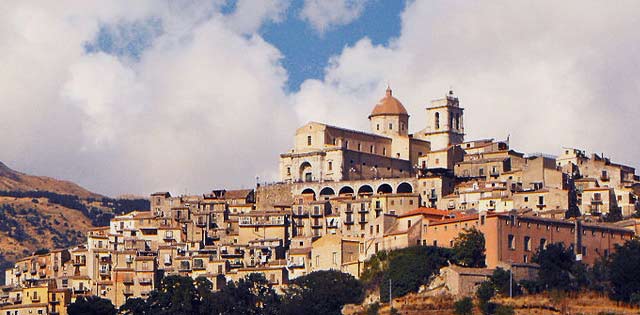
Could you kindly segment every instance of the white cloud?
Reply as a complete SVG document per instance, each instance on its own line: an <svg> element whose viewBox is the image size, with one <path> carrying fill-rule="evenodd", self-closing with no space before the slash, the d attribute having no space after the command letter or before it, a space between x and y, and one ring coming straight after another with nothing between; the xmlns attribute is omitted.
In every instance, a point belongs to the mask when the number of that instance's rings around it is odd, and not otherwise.
<svg viewBox="0 0 640 315"><path fill-rule="evenodd" d="M635 121L639 114L640 83L640 36L635 30L640 29L640 21L635 15L640 9L639 2L625 1L611 5L599 2L517 2L469 3L461 1L416 1L409 4L402 16L402 34L385 46L372 45L368 39L363 39L334 58L327 68L324 81L307 81L296 96L299 119L311 119L339 123L358 128L368 128L366 117L378 98L383 96L386 82L390 82L396 96L401 100L410 112L412 129L417 130L425 126L425 108L430 99L443 96L451 85L458 94L465 109L465 124L468 139L487 137L504 138L511 133L512 147L527 152L542 151L557 155L561 146L576 146L610 156L615 160L637 166L640 158L640 150L628 140L635 132Z"/></svg>
<svg viewBox="0 0 640 315"><path fill-rule="evenodd" d="M311 24L314 29L321 34L335 27L349 24L360 17L364 10L366 4L368 0L305 0L300 14L300 18L305 21Z"/></svg>
<svg viewBox="0 0 640 315"><path fill-rule="evenodd" d="M280 52L253 32L266 20L274 20L283 8L282 1L262 2L262 12L247 16L248 7L239 2L236 11L224 16L219 10L220 3L184 1L176 2L137 2L133 9L128 1L104 2L98 9L88 2L74 1L48 6L46 2L15 2L1 4L0 27L0 96L0 144L3 148L0 159L15 168L32 173L73 180L98 192L111 194L146 193L156 190L203 192L220 186L235 187L253 184L256 174L267 180L275 171L277 152L285 150L296 124L283 88L288 76L280 64ZM116 49L137 35L136 22L158 19L161 30L137 59L102 52L86 53L83 48L95 38L102 26L108 26L107 31L124 27L123 36L114 35Z"/></svg>

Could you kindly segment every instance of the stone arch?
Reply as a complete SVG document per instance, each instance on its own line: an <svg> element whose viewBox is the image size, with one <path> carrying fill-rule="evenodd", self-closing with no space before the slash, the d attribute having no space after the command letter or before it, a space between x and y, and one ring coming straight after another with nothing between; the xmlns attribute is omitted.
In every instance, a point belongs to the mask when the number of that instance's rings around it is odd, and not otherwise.
<svg viewBox="0 0 640 315"><path fill-rule="evenodd" d="M373 189L371 186L367 185L362 185L358 190L358 194L359 196L364 195L372 195L373 193Z"/></svg>
<svg viewBox="0 0 640 315"><path fill-rule="evenodd" d="M309 162L305 161L300 165L299 172L299 177L300 181L309 182L313 181L313 173L311 164Z"/></svg>
<svg viewBox="0 0 640 315"><path fill-rule="evenodd" d="M316 194L316 192L311 188L305 188L301 193L301 195L311 195L313 196L313 200L315 200Z"/></svg>
<svg viewBox="0 0 640 315"><path fill-rule="evenodd" d="M396 190L397 193L412 193L413 191L413 189L412 185L406 182L404 182L399 184Z"/></svg>
<svg viewBox="0 0 640 315"><path fill-rule="evenodd" d="M350 194L353 195L354 193L354 191L352 187L348 186L343 186L339 191L338 195Z"/></svg>
<svg viewBox="0 0 640 315"><path fill-rule="evenodd" d="M335 192L333 188L329 187L325 187L320 191L319 195L322 196L330 196L335 195Z"/></svg>
<svg viewBox="0 0 640 315"><path fill-rule="evenodd" d="M386 194L393 193L393 189L391 185L384 183L386 184L380 184L382 185L378 186L377 191L378 194Z"/></svg>

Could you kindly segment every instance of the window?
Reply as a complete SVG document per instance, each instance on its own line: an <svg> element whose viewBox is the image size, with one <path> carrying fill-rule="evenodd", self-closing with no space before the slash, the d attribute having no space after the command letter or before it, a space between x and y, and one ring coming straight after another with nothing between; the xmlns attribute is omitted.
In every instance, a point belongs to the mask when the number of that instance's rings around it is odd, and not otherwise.
<svg viewBox="0 0 640 315"><path fill-rule="evenodd" d="M386 155L386 148L383 148L382 154L385 155Z"/></svg>
<svg viewBox="0 0 640 315"><path fill-rule="evenodd" d="M584 258L585 257L587 256L587 250L586 246L583 246L582 248L582 252L581 252Z"/></svg>
<svg viewBox="0 0 640 315"><path fill-rule="evenodd" d="M408 220L407 224L407 228L409 228L413 225L412 224L411 220Z"/></svg>
<svg viewBox="0 0 640 315"><path fill-rule="evenodd" d="M358 151L362 150L361 149L361 143L358 143L357 148Z"/></svg>
<svg viewBox="0 0 640 315"><path fill-rule="evenodd" d="M440 127L440 116L438 112L436 112L435 115L435 129L439 129Z"/></svg>
<svg viewBox="0 0 640 315"><path fill-rule="evenodd" d="M400 126L401 126L401 130L404 131L405 127L404 123L401 123Z"/></svg>
<svg viewBox="0 0 640 315"><path fill-rule="evenodd" d="M514 250L515 250L515 240L514 235L509 234L508 237L508 245L509 249Z"/></svg>
<svg viewBox="0 0 640 315"><path fill-rule="evenodd" d="M312 145L312 138L311 136L307 136L307 145L310 146Z"/></svg>
<svg viewBox="0 0 640 315"><path fill-rule="evenodd" d="M337 256L337 252L333 252L333 264L336 265L337 265L338 262L336 261L338 260Z"/></svg>
<svg viewBox="0 0 640 315"><path fill-rule="evenodd" d="M378 123L376 126L376 130L380 130L380 126Z"/></svg>
<svg viewBox="0 0 640 315"><path fill-rule="evenodd" d="M529 236L525 236L524 239L524 250L527 251L531 251L531 238Z"/></svg>
<svg viewBox="0 0 640 315"><path fill-rule="evenodd" d="M541 238L540 241L539 249L543 249L542 250L546 249L547 245L547 240L545 238Z"/></svg>
<svg viewBox="0 0 640 315"><path fill-rule="evenodd" d="M539 196L538 199L538 205L540 205L540 206L544 205L544 196Z"/></svg>
<svg viewBox="0 0 640 315"><path fill-rule="evenodd" d="M433 242L433 246L436 247L438 246L437 240L434 240Z"/></svg>
<svg viewBox="0 0 640 315"><path fill-rule="evenodd" d="M291 174L291 167L287 167L287 175L290 176Z"/></svg>
<svg viewBox="0 0 640 315"><path fill-rule="evenodd" d="M484 176L484 168L479 168L479 176Z"/></svg>
<svg viewBox="0 0 640 315"><path fill-rule="evenodd" d="M528 263L528 255L523 255L523 263Z"/></svg>
<svg viewBox="0 0 640 315"><path fill-rule="evenodd" d="M332 161L329 161L328 164L328 170L331 171L332 171Z"/></svg>
<svg viewBox="0 0 640 315"><path fill-rule="evenodd" d="M319 266L320 265L319 260L319 255L316 255L316 266Z"/></svg>
<svg viewBox="0 0 640 315"><path fill-rule="evenodd" d="M528 202L529 200L528 201L529 198L528 197L524 197L524 202Z"/></svg>
<svg viewBox="0 0 640 315"><path fill-rule="evenodd" d="M392 123L389 123L389 130L392 130L393 128L393 127Z"/></svg>
<svg viewBox="0 0 640 315"><path fill-rule="evenodd" d="M375 149L373 145L371 145L370 148L370 153L374 153L375 151Z"/></svg>
<svg viewBox="0 0 640 315"><path fill-rule="evenodd" d="M380 226L378 225L376 225L376 233L379 234L380 232Z"/></svg>

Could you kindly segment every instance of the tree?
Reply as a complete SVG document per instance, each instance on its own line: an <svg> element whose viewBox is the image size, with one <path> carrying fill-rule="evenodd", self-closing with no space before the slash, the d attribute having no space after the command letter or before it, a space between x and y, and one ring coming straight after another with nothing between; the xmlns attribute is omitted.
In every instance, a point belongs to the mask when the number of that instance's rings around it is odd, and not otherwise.
<svg viewBox="0 0 640 315"><path fill-rule="evenodd" d="M640 240L634 239L627 241L623 246L616 245L615 253L612 254L609 269L609 275L611 283L611 296L614 300L629 302L634 295L640 294L640 268L637 267L640 266Z"/></svg>
<svg viewBox="0 0 640 315"><path fill-rule="evenodd" d="M342 307L346 304L361 303L364 297L364 290L361 282L349 274L343 273L339 271L331 270L329 271L317 271L295 279L286 290L285 300L283 307L283 314L315 314L322 315L341 314Z"/></svg>
<svg viewBox="0 0 640 315"><path fill-rule="evenodd" d="M119 313L125 315L143 315L150 314L150 309L147 303L144 299L140 298L129 298L119 309Z"/></svg>
<svg viewBox="0 0 640 315"><path fill-rule="evenodd" d="M623 220L623 217L622 212L620 207L616 206L611 206L609 212L609 213L604 216L604 221L607 222L617 222Z"/></svg>
<svg viewBox="0 0 640 315"><path fill-rule="evenodd" d="M454 313L457 315L472 315L473 313L473 302L471 297L464 297L454 303Z"/></svg>
<svg viewBox="0 0 640 315"><path fill-rule="evenodd" d="M110 300L101 298L96 296L92 296L86 297L81 296L76 299L74 303L69 304L66 312L70 315L116 315L117 313L115 306L111 302Z"/></svg>
<svg viewBox="0 0 640 315"><path fill-rule="evenodd" d="M466 229L457 236L454 241L453 253L453 257L461 266L477 268L485 267L485 241L484 234L476 229L474 226L470 229Z"/></svg>
<svg viewBox="0 0 640 315"><path fill-rule="evenodd" d="M274 290L270 287L268 282L262 273L252 273L241 279L236 283L231 281L219 291L213 293L205 297L202 302L202 306L207 306L201 308L201 314L223 314L227 315L254 314L274 315L279 314L280 308L280 298Z"/></svg>
<svg viewBox="0 0 640 315"><path fill-rule="evenodd" d="M510 282L513 280L509 271L499 267L494 270L494 271L491 277L490 281L494 287L497 292L503 296L509 296L510 291L511 289L513 296L519 293L517 285Z"/></svg>
<svg viewBox="0 0 640 315"><path fill-rule="evenodd" d="M476 296L478 300L478 305L483 314L492 314L495 307L496 306L489 301L494 297L495 293L495 289L493 285L492 285L490 281L483 281L478 287L476 291Z"/></svg>
<svg viewBox="0 0 640 315"><path fill-rule="evenodd" d="M420 286L429 282L429 278L445 265L451 256L450 251L442 248L426 246L416 246L397 251L391 252L388 266L383 275L380 287L381 302L389 302L389 280L391 280L392 295L395 297L403 296L410 292L417 292Z"/></svg>
<svg viewBox="0 0 640 315"><path fill-rule="evenodd" d="M564 247L563 243L555 243L547 246L546 250L540 248L532 260L540 265L538 274L540 283L543 288L550 290L550 289L569 290L574 288L572 281L573 277L571 273L575 260L575 256L571 250Z"/></svg>
<svg viewBox="0 0 640 315"><path fill-rule="evenodd" d="M199 297L195 288L193 279L189 277L175 276L168 276L162 279L159 289L151 292L147 302L150 312L154 314L198 314L198 310Z"/></svg>

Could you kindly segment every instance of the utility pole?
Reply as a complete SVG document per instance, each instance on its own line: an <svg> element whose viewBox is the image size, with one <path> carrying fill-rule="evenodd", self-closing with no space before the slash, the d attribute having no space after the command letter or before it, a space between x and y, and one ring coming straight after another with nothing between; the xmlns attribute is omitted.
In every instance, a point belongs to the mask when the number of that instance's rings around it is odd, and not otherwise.
<svg viewBox="0 0 640 315"><path fill-rule="evenodd" d="M390 277L389 282L389 299L390 311L391 313L391 309L393 309L392 291L392 281Z"/></svg>
<svg viewBox="0 0 640 315"><path fill-rule="evenodd" d="M510 275L509 286L509 297L512 298L513 296L513 287L512 289L513 278L512 274L513 262L514 261L510 260L510 267L509 271Z"/></svg>

